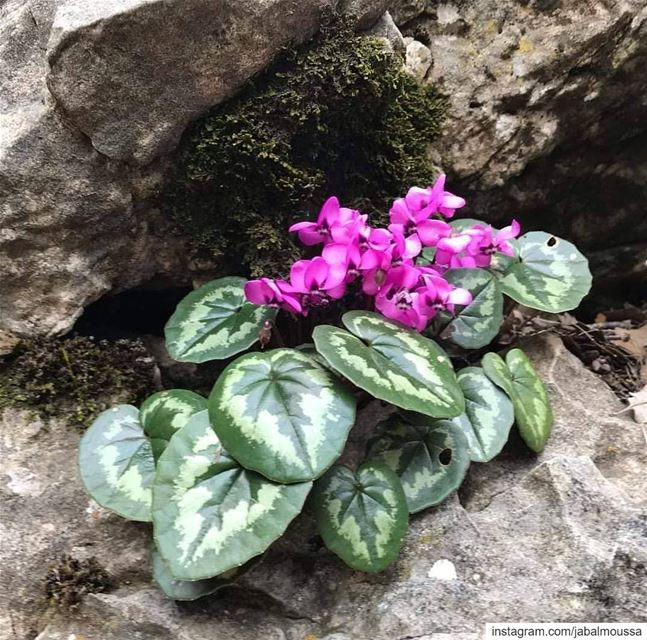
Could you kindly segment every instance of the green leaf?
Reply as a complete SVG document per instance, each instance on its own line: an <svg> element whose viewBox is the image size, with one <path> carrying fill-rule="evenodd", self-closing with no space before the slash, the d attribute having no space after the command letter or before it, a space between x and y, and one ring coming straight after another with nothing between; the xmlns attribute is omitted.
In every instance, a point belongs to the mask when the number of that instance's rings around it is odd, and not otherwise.
<svg viewBox="0 0 647 640"><path fill-rule="evenodd" d="M247 301L244 294L245 278L227 277L212 281L187 295L180 303L165 327L165 332L167 348L171 356L178 361L200 363L211 360L228 358L251 347L258 339L258 334L266 320L273 320L276 316L277 310L269 307L255 305Z"/></svg>
<svg viewBox="0 0 647 640"><path fill-rule="evenodd" d="M452 219L449 224L456 232L461 232L474 226L475 225L480 225L484 227L490 227L489 223L482 220L471 218L464 218L462 219Z"/></svg>
<svg viewBox="0 0 647 640"><path fill-rule="evenodd" d="M207 410L193 416L185 426L175 434L159 460L153 490L153 517L155 542L173 577L178 580L201 580L220 575L238 567L264 552L271 543L283 534L288 525L301 510L313 483L280 485L240 466L222 447L210 424Z"/></svg>
<svg viewBox="0 0 647 640"><path fill-rule="evenodd" d="M464 269L451 269L444 274L444 278L453 285L467 289L473 294L473 301L469 305L458 311L455 317L443 331L441 337L449 340L466 349L476 349L485 346L491 342L497 334L503 321L503 297L496 277L485 269Z"/></svg>
<svg viewBox="0 0 647 640"><path fill-rule="evenodd" d="M514 419L513 405L507 395L496 386L485 374L481 368L475 367L468 367L461 370L458 374L458 380L466 400L466 410L464 414L452 420L456 425L461 427L466 435L472 460L478 462L486 462L498 455L507 441Z"/></svg>
<svg viewBox="0 0 647 640"><path fill-rule="evenodd" d="M334 370L375 397L400 407L435 417L454 417L464 411L464 399L450 361L444 351L434 342L409 329L389 321L378 314L367 312L349 312L343 316L342 321L352 334L332 326L322 325L315 328L313 338L318 351L327 361Z"/></svg>
<svg viewBox="0 0 647 640"><path fill-rule="evenodd" d="M470 454L468 442L461 428L449 420L430 420L425 416L409 414L405 418L396 414L380 425L381 435L371 443L369 455L383 461L399 476L407 501L409 512L414 513L441 502L461 485L470 463Z"/></svg>
<svg viewBox="0 0 647 640"><path fill-rule="evenodd" d="M129 405L119 405L101 413L85 433L80 443L79 456L80 475L85 488L95 501L104 507L128 519L147 522L151 520L151 487L155 472L155 466L151 445L143 430L139 420L139 409Z"/></svg>
<svg viewBox="0 0 647 640"><path fill-rule="evenodd" d="M178 601L191 601L212 594L221 588L232 584L258 561L255 557L242 567L235 568L220 575L203 580L189 581L178 580L173 577L168 566L154 545L151 552L153 575L154 580L160 588L168 597Z"/></svg>
<svg viewBox="0 0 647 640"><path fill-rule="evenodd" d="M519 349L512 349L507 353L505 363L501 357L494 353L489 353L484 356L482 363L485 374L508 394L513 403L515 419L521 436L525 443L535 452L542 452L551 432L554 420L551 404L546 387L523 351Z"/></svg>
<svg viewBox="0 0 647 640"><path fill-rule="evenodd" d="M179 389L157 392L151 396L140 406L140 420L146 433L150 438L155 458L157 460L174 434L187 423L188 419L194 414L207 408L207 399L191 391Z"/></svg>
<svg viewBox="0 0 647 640"><path fill-rule="evenodd" d="M408 516L405 496L397 476L384 464L374 461L368 461L355 472L344 466L335 466L316 483L313 499L315 513L320 533L327 547L353 569L369 572L382 571L397 558L408 526Z"/></svg>
<svg viewBox="0 0 647 640"><path fill-rule="evenodd" d="M510 265L503 275L501 286L503 293L519 303L532 308L555 313L566 311L577 307L585 295L589 292L592 280L587 260L572 243L543 232L530 232L518 239L520 261Z"/></svg>
<svg viewBox="0 0 647 640"><path fill-rule="evenodd" d="M209 399L210 419L224 447L244 467L258 472L272 480L286 483L307 481L320 476L341 455L349 432L354 423L356 405L354 397L338 378L306 354L292 349L279 349L267 352L243 355L228 366L215 384Z"/></svg>

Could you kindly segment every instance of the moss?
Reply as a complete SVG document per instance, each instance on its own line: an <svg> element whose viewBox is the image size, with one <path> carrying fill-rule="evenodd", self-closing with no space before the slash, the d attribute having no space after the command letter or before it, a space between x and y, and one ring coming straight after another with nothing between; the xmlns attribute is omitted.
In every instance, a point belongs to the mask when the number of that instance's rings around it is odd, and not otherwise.
<svg viewBox="0 0 647 640"><path fill-rule="evenodd" d="M54 601L59 609L72 610L78 607L85 595L89 593L100 593L108 591L114 587L114 582L110 576L94 557L80 561L64 553L49 569L45 579L45 589L48 600Z"/></svg>
<svg viewBox="0 0 647 640"><path fill-rule="evenodd" d="M443 119L443 100L432 87L422 87L402 69L402 58L385 50L381 41L357 35L346 25L334 20L311 43L286 53L274 68L248 85L239 96L214 109L192 127L185 138L165 204L176 221L193 237L196 252L225 263L225 271L278 276L298 253L287 232L287 226L295 220L314 215L327 195L337 194L344 203L370 213L388 209L388 203L412 185L429 185L435 173L427 154L429 141L437 135Z"/></svg>
<svg viewBox="0 0 647 640"><path fill-rule="evenodd" d="M0 409L9 406L34 409L43 419L61 416L72 422L87 426L97 414L115 402L138 403L153 390L154 363L140 340L121 339L113 342L80 336L53 339L37 338L23 341L10 355L0 359Z"/></svg>

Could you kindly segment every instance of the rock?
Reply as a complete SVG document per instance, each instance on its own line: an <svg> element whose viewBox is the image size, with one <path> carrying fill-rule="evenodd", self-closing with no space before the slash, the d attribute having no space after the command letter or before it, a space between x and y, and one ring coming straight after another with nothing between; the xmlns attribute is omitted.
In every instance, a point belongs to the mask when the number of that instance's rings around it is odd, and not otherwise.
<svg viewBox="0 0 647 640"><path fill-rule="evenodd" d="M422 82L430 69L432 62L431 52L427 46L416 40L413 40L406 45L406 68L417 81Z"/></svg>
<svg viewBox="0 0 647 640"><path fill-rule="evenodd" d="M467 216L484 217L497 224L516 216L526 229L545 229L574 241L589 252L612 249L622 253L624 244L643 247L647 241L647 221L639 205L644 200L647 169L647 105L643 98L647 89L647 78L643 72L647 59L647 10L641 0L575 0L571 2L527 3L478 0L471 2L442 2L403 30L430 46L434 62L428 77L447 96L451 105L445 131L436 149L437 159L450 175L454 190L468 197ZM638 268L643 258L637 258L629 268Z"/></svg>
<svg viewBox="0 0 647 640"><path fill-rule="evenodd" d="M80 560L94 556L119 584L146 582L150 581L148 564L149 526L139 523L129 522L99 507L87 496L80 483L75 463L79 440L79 433L67 424L54 421L46 425L23 411L5 410L0 417L0 458L3 464L0 479L0 560L3 578L0 582L0 638L34 638L43 626L41 619L48 614L45 596L45 579L48 568L61 554L68 553Z"/></svg>
<svg viewBox="0 0 647 640"><path fill-rule="evenodd" d="M0 496L0 520L11 532L1 537L2 558L13 557L11 579L4 581L2 597L13 607L14 626L40 632L39 640L67 640L71 637L154 640L234 638L241 640L260 638L351 640L390 640L409 637L443 640L480 638L486 621L647 621L647 493L644 475L646 446L640 427L617 411L622 407L599 378L587 370L554 338L530 341L525 347L548 382L557 418L553 436L542 456L531 454L512 439L501 456L486 465L473 464L463 489L442 505L413 517L401 558L384 573L373 575L352 572L322 547L308 515L294 522L285 538L273 546L263 562L244 577L240 584L194 604L174 604L150 586L146 559L147 527L123 521L92 508L80 489L70 453L79 437L61 426L45 431L22 415L6 414L3 459L7 482ZM39 577L57 552L95 555L121 583L115 592L87 596L77 615L39 616ZM377 418L375 402L358 428L367 431ZM359 451L360 433L355 433L350 448Z"/></svg>
<svg viewBox="0 0 647 640"><path fill-rule="evenodd" d="M175 146L188 123L214 105L228 98L250 77L261 70L288 44L305 40L317 30L322 9L332 6L332 0L274 0L260 3L255 0L186 0L169 2L164 0L114 0L108 3L88 3L83 0L70 0L61 6L55 17L48 45L47 58L51 68L47 78L49 88L67 116L90 140L95 149L112 159L145 165Z"/></svg>
<svg viewBox="0 0 647 640"><path fill-rule="evenodd" d="M390 0L389 10L395 22L398 26L402 26L421 15L425 10L428 4L432 4L426 0Z"/></svg>
<svg viewBox="0 0 647 640"><path fill-rule="evenodd" d="M178 237L155 203L169 159L153 159L172 148L190 120L235 92L250 76L267 66L284 46L303 41L317 29L320 16L335 0L217 0L113 0L91 4L82 0L5 0L0 3L0 66L8 71L0 80L0 330L20 335L66 333L88 304L104 295L148 284L181 286L190 282L185 239ZM359 20L369 20L362 12L384 11L380 2L360 3Z"/></svg>
<svg viewBox="0 0 647 640"><path fill-rule="evenodd" d="M397 52L405 52L406 46L403 37L401 33L388 12L386 12L374 25L371 29L365 31L366 35L384 40L389 50Z"/></svg>
<svg viewBox="0 0 647 640"><path fill-rule="evenodd" d="M342 0L337 9L346 15L353 17L357 20L357 28L361 30L369 28L376 23L381 16L386 12L390 0Z"/></svg>

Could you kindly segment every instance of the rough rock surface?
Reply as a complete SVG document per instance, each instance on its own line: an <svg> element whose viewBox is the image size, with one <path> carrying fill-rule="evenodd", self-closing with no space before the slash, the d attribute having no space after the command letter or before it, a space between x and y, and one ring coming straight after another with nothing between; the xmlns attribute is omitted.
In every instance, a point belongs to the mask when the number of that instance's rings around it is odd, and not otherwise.
<svg viewBox="0 0 647 640"><path fill-rule="evenodd" d="M266 559L237 586L192 604L171 603L150 585L146 562L147 526L129 523L94 507L79 487L72 454L79 437L59 424L48 429L17 414L5 414L3 428L3 478L0 496L0 560L6 571L0 587L0 637L57 640L76 638L160 640L278 639L287 640L396 640L415 637L438 640L481 637L485 621L647 621L647 494L644 470L647 459L645 437L639 425L616 414L621 406L605 385L571 356L556 338L529 343L528 350L548 380L557 418L553 437L545 453L536 458L514 442L489 465L474 465L462 490L443 505L414 517L400 560L383 574L369 575L350 571L320 546L307 516L294 523L289 536L274 546ZM82 557L94 554L121 584L115 592L87 596L79 612L67 614L44 609L42 581L47 564L61 551ZM368 416L360 430L373 423Z"/></svg>
<svg viewBox="0 0 647 640"><path fill-rule="evenodd" d="M317 29L322 11L336 4L336 0L158 0L114 0L88 3L84 0L6 0L0 3L0 67L11 71L0 76L0 330L21 334L62 332L70 328L85 306L103 295L152 281L180 284L187 276L184 241L173 236L152 203L160 185L163 159L139 168L171 148L191 119L233 93L245 80L268 64L283 46L306 39ZM381 0L353 3L357 21L367 25L384 9Z"/></svg>
<svg viewBox="0 0 647 640"><path fill-rule="evenodd" d="M403 2L402 6L417 5L409 12L391 11L406 35L413 36L430 47L434 63L427 80L437 84L450 100L449 120L440 144L435 146L439 161L453 177L452 184L469 198L469 214L497 222L516 216L526 228L543 228L570 238L589 251L608 250L613 252L593 256L595 264L605 276L605 266L615 256L624 270L637 269L635 277L644 276L647 247L647 219L641 209L647 195L647 77L643 71L647 62L647 8L643 0L588 0L517 2L494 0L455 0L447 2L428 1L420 3Z"/></svg>

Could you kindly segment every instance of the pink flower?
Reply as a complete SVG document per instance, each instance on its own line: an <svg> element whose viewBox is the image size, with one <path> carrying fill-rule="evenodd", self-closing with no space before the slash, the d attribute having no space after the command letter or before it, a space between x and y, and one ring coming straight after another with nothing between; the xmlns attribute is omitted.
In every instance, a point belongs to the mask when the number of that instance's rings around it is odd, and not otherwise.
<svg viewBox="0 0 647 640"><path fill-rule="evenodd" d="M418 296L418 308L419 312L430 320L440 311L446 310L453 313L455 305L469 305L472 301L472 295L468 290L461 288L455 288L443 278L439 276L427 275L423 277L425 285L417 290Z"/></svg>
<svg viewBox="0 0 647 640"><path fill-rule="evenodd" d="M245 285L244 292L247 299L254 304L263 305L284 309L292 313L302 313L302 308L299 299L299 294L286 282L281 280L277 281L266 278L248 281Z"/></svg>
<svg viewBox="0 0 647 640"><path fill-rule="evenodd" d="M338 199L334 196L327 199L321 209L316 223L305 221L296 223L289 227L289 232L297 232L302 243L308 246L318 244L322 242L326 243L334 240L336 235L342 240L348 225L358 225L366 220L366 216L362 216L356 211L341 207Z"/></svg>
<svg viewBox="0 0 647 640"><path fill-rule="evenodd" d="M428 322L428 318L420 313L418 301L419 294L416 290L420 282L420 272L416 267L405 265L393 268L388 272L383 286L375 301L376 307L385 317L398 321L421 332L425 328Z"/></svg>
<svg viewBox="0 0 647 640"><path fill-rule="evenodd" d="M356 239L348 243L339 242L331 243L325 246L322 252L322 256L329 265L340 265L346 271L345 282L349 283L355 280L360 273L361 255L359 241Z"/></svg>
<svg viewBox="0 0 647 640"><path fill-rule="evenodd" d="M307 311L307 307L327 304L329 300L341 298L345 292L346 267L339 263L330 264L322 257L317 257L311 260L301 260L294 263L291 268L290 275L290 284L294 291L303 294L302 303L304 315Z"/></svg>

